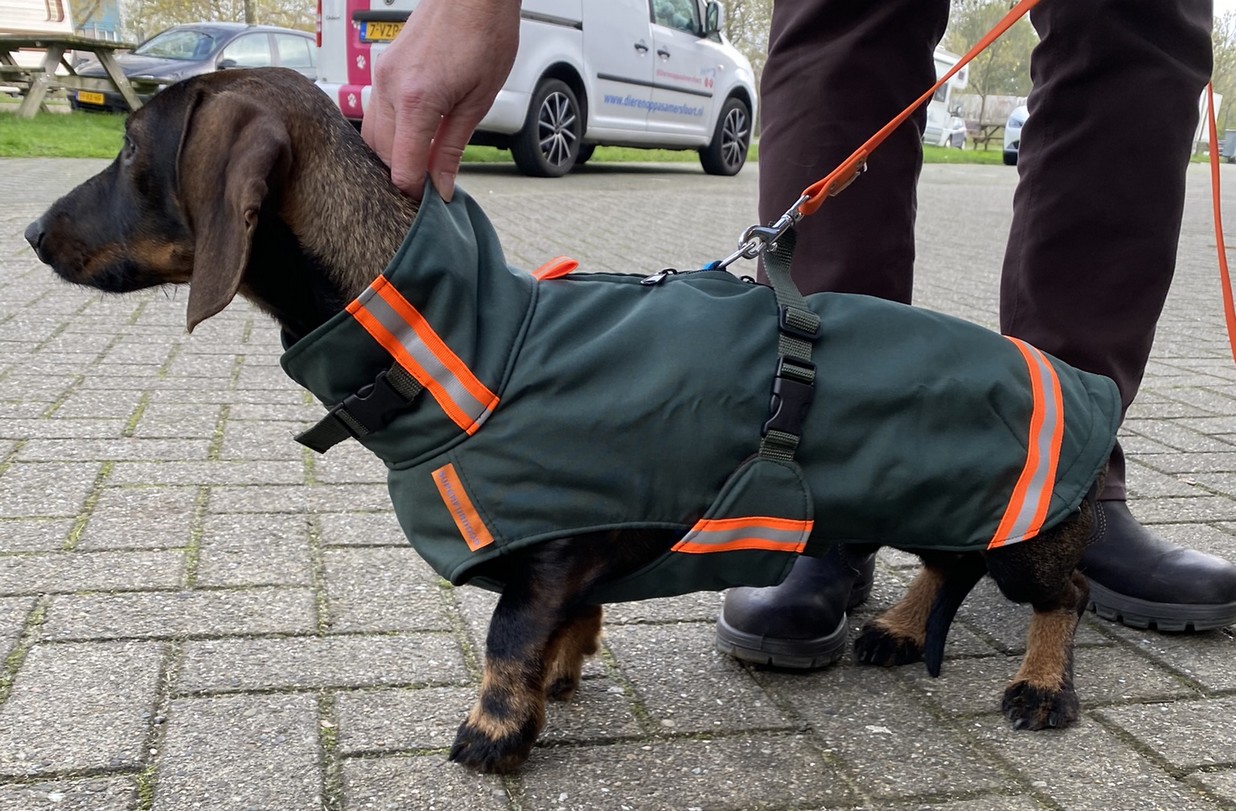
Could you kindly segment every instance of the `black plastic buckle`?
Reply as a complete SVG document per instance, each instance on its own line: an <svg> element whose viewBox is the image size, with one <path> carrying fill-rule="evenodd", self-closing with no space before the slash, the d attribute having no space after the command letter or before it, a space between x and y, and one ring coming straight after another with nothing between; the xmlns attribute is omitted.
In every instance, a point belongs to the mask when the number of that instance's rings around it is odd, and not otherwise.
<svg viewBox="0 0 1236 811"><path fill-rule="evenodd" d="M801 437L803 424L814 393L814 385L786 374L785 367L786 358L779 358L776 374L774 378L770 409L770 417L763 426L761 436L766 436L771 430L775 430ZM814 374L815 368L814 364L795 360L793 363Z"/></svg>
<svg viewBox="0 0 1236 811"><path fill-rule="evenodd" d="M366 434L379 430L389 424L399 412L407 407L410 401L393 387L387 378L388 372L384 370L375 377L374 383L362 387L356 394L350 395L332 409L331 413L337 416L336 411L345 410L352 419L365 429ZM349 431L355 432L349 425ZM347 421L340 421L347 425Z"/></svg>
<svg viewBox="0 0 1236 811"><path fill-rule="evenodd" d="M789 335L814 342L822 335L822 320L812 311L805 311L809 314L815 316L816 325L814 330L810 332L794 326L789 321L790 305L781 304L779 308L778 322L781 331Z"/></svg>

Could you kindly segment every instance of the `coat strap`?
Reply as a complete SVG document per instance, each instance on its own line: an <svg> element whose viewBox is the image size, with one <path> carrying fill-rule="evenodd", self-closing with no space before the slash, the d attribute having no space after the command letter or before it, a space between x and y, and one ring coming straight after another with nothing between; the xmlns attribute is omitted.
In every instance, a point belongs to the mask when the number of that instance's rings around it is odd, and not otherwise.
<svg viewBox="0 0 1236 811"><path fill-rule="evenodd" d="M760 456L779 461L792 461L799 442L805 417L813 398L816 367L812 360L813 348L821 333L821 319L807 304L791 277L790 269L796 238L792 226L770 243L764 255L764 267L777 299L779 315L778 360L773 382L770 416L763 426Z"/></svg>
<svg viewBox="0 0 1236 811"><path fill-rule="evenodd" d="M424 388L410 373L396 362L390 369L380 372L372 383L367 385L332 408L322 420L296 437L296 441L319 453L324 453L336 444L351 438L359 439L383 428L401 412L411 405Z"/></svg>

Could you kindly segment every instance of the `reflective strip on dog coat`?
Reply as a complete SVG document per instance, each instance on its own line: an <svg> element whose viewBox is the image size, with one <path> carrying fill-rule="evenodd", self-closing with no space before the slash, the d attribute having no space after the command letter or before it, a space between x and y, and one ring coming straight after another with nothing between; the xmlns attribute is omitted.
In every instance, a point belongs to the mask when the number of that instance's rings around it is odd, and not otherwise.
<svg viewBox="0 0 1236 811"><path fill-rule="evenodd" d="M777 304L772 290L720 272L680 274L650 287L629 275L575 273L541 281L506 264L493 229L475 202L460 190L448 205L430 187L408 237L385 272L358 301L291 347L281 361L287 373L330 406L361 389L395 361L404 365L430 391L389 425L361 440L389 467L389 487L400 523L417 551L453 584L473 579L479 564L530 544L599 530L668 529L684 535L659 561L593 596L606 601L779 582L798 553L817 554L834 542L893 545L907 549L972 550L1030 539L1073 513L1106 462L1120 417L1120 402L1112 381L1073 368L1033 348L959 319L863 296L821 293L807 298L824 325L814 351L816 390L793 464L757 458L778 357Z"/></svg>

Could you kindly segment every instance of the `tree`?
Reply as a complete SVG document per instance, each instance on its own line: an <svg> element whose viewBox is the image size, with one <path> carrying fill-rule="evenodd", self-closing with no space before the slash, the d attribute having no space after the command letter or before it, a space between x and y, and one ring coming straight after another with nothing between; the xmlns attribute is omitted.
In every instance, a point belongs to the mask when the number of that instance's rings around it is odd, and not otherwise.
<svg viewBox="0 0 1236 811"><path fill-rule="evenodd" d="M1001 129L1011 110L1030 90L1030 55L1038 40L1037 35L1027 19L1023 17L969 63L968 70L967 96L972 103L964 105L966 118L972 131L977 131L975 142L987 147L992 136ZM967 52L1007 14L1011 4L1008 0L951 0L949 25L942 42L945 48L959 55Z"/></svg>
<svg viewBox="0 0 1236 811"><path fill-rule="evenodd" d="M1223 102L1219 105L1218 128L1221 135L1236 119L1232 113L1233 105L1236 105L1236 12L1230 12L1215 19L1212 37L1212 43L1214 55L1214 65L1212 75L1212 82L1215 94L1224 96Z"/></svg>
<svg viewBox="0 0 1236 811"><path fill-rule="evenodd" d="M274 25L309 31L315 29L314 6L299 0L212 0L126 0L123 11L126 24L126 40L140 41L174 24L205 21L241 22Z"/></svg>
<svg viewBox="0 0 1236 811"><path fill-rule="evenodd" d="M752 64L757 88L766 61L773 0L730 0L726 4L725 33L735 47L744 54Z"/></svg>

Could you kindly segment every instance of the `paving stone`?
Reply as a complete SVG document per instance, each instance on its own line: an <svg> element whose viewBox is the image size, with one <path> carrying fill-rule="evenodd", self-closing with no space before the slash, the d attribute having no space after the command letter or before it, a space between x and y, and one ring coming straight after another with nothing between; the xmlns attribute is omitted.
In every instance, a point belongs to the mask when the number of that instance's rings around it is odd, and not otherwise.
<svg viewBox="0 0 1236 811"><path fill-rule="evenodd" d="M16 462L0 478L0 517L73 516L80 510L100 474L100 465L96 463L34 463Z"/></svg>
<svg viewBox="0 0 1236 811"><path fill-rule="evenodd" d="M512 808L501 778L493 775L478 775L446 761L444 754L414 757L397 757L351 760L343 762L344 811L454 811L461 809L472 811L507 811Z"/></svg>
<svg viewBox="0 0 1236 811"><path fill-rule="evenodd" d="M847 808L861 804L833 763L800 736L770 737L755 734L741 738L689 739L650 743L587 747L570 746L535 749L521 775L518 798L523 808L612 811L617 808L638 811L698 808L720 811L728 809L795 808L817 804L827 808Z"/></svg>
<svg viewBox="0 0 1236 811"><path fill-rule="evenodd" d="M248 811L266 809L317 811L322 807L322 780L319 769L318 720L316 699L306 694L173 699L168 712L168 727L158 762L153 811Z"/></svg>
<svg viewBox="0 0 1236 811"><path fill-rule="evenodd" d="M303 467L307 448L294 441L294 437L309 427L310 423L285 421L256 423L236 420L233 415L229 419L219 451L219 459L226 461L280 461L295 462Z"/></svg>
<svg viewBox="0 0 1236 811"><path fill-rule="evenodd" d="M1198 693L1171 672L1124 648L1080 648L1075 649L1075 684L1083 711L1118 702L1140 702L1195 698ZM897 671L913 685L924 692L941 711L953 715L971 715L999 713L1003 691L1020 666L1020 656L945 661L940 678L932 678L921 665L909 665Z"/></svg>
<svg viewBox="0 0 1236 811"><path fill-rule="evenodd" d="M313 593L307 589L263 587L240 590L156 592L103 595L63 595L52 598L42 631L45 639L161 638L274 633L312 633L316 627L316 608Z"/></svg>
<svg viewBox="0 0 1236 811"><path fill-rule="evenodd" d="M471 684L466 686L420 688L416 689L381 689L338 693L335 697L335 710L338 721L338 749L344 755L367 753L450 748L458 727L477 698L478 687Z"/></svg>
<svg viewBox="0 0 1236 811"><path fill-rule="evenodd" d="M201 538L197 580L197 586L294 585L312 585L312 576L307 519L295 520L287 516L241 515L210 515L206 520Z"/></svg>
<svg viewBox="0 0 1236 811"><path fill-rule="evenodd" d="M17 644L25 630L27 619L35 605L35 599L31 597L9 597L0 599L0 662L4 662Z"/></svg>
<svg viewBox="0 0 1236 811"><path fill-rule="evenodd" d="M23 461L112 460L206 460L209 447L208 440L158 440L124 437L113 439L37 439L26 442L17 457Z"/></svg>
<svg viewBox="0 0 1236 811"><path fill-rule="evenodd" d="M1199 773L1191 775L1187 778L1187 782L1204 790L1207 794L1224 802L1229 806L1236 805L1236 770L1229 769L1210 773Z"/></svg>
<svg viewBox="0 0 1236 811"><path fill-rule="evenodd" d="M135 806L137 795L136 780L131 777L104 777L40 782L25 784L0 785L0 811L128 811Z"/></svg>
<svg viewBox="0 0 1236 811"><path fill-rule="evenodd" d="M112 391L103 392L93 391L76 391L54 412L55 416L62 418L109 418L130 419L140 403L143 393L136 391Z"/></svg>
<svg viewBox="0 0 1236 811"><path fill-rule="evenodd" d="M339 446L326 455L315 458L314 472L316 480L323 483L338 484L355 482L385 484L387 480L388 469L382 461L358 443L349 442Z"/></svg>
<svg viewBox="0 0 1236 811"><path fill-rule="evenodd" d="M51 551L62 549L66 543L75 522L72 517L44 519L0 519L0 553Z"/></svg>
<svg viewBox="0 0 1236 811"><path fill-rule="evenodd" d="M987 755L972 746L967 737L943 723L917 700L911 688L900 683L897 674L882 668L833 668L815 676L769 672L761 676L761 682L812 726L815 738L826 751L840 759L854 776L856 787L879 800L909 795L936 795L958 785L969 792L998 791L1012 786L1012 777Z"/></svg>
<svg viewBox="0 0 1236 811"><path fill-rule="evenodd" d="M77 544L77 549L156 548L187 547L190 543L198 491L196 487L151 486L147 487L104 487Z"/></svg>
<svg viewBox="0 0 1236 811"><path fill-rule="evenodd" d="M713 625L684 623L664 626L615 626L606 634L606 644L613 652L623 673L635 689L637 701L647 710L654 725L680 733L715 732L739 729L775 729L796 727L798 722L786 718L755 682L745 677L745 670L735 659L715 651Z"/></svg>
<svg viewBox="0 0 1236 811"><path fill-rule="evenodd" d="M303 482L304 474L303 465L298 462L243 462L220 461L198 462L135 462L121 461L116 464L109 482L116 485L170 484L175 485L200 485L293 484Z"/></svg>
<svg viewBox="0 0 1236 811"><path fill-rule="evenodd" d="M1169 764L1173 769L1192 770L1217 766L1236 766L1236 730L1232 729L1231 719L1236 716L1236 696L1169 703L1107 708L1099 713L1101 717L1117 725Z"/></svg>
<svg viewBox="0 0 1236 811"><path fill-rule="evenodd" d="M224 692L247 690L395 685L428 685L463 684L469 677L458 645L452 636L439 633L365 635L260 639L231 639L191 641L185 645L185 660L178 689L187 692Z"/></svg>
<svg viewBox="0 0 1236 811"><path fill-rule="evenodd" d="M1203 688L1212 691L1228 691L1236 689L1236 668L1231 667L1236 658L1236 636L1231 629L1218 630L1195 634L1162 634L1130 628L1115 624L1107 624L1105 631L1125 640L1147 656L1190 679L1196 680Z"/></svg>
<svg viewBox="0 0 1236 811"><path fill-rule="evenodd" d="M606 624L652 623L686 621L698 621L713 622L719 614L723 600L723 592L700 592L676 597L612 604L605 607Z"/></svg>
<svg viewBox="0 0 1236 811"><path fill-rule="evenodd" d="M367 513L320 513L316 518L320 527L320 541L323 546L372 546L381 545L404 547L409 543L398 523L393 511Z"/></svg>
<svg viewBox="0 0 1236 811"><path fill-rule="evenodd" d="M162 402L159 397L155 397L142 414L132 433L137 438L205 439L209 440L213 439L221 415L221 406L207 405L185 405Z"/></svg>
<svg viewBox="0 0 1236 811"><path fill-rule="evenodd" d="M80 438L84 439L107 438L120 438L125 430L127 421L119 419L45 419L29 418L14 414L13 418L0 421L0 438L30 439L45 438Z"/></svg>
<svg viewBox="0 0 1236 811"><path fill-rule="evenodd" d="M327 485L307 486L299 484L239 487L220 486L212 488L211 509L218 512L256 512L287 513L361 511L359 512L391 510L390 499L385 485Z"/></svg>
<svg viewBox="0 0 1236 811"><path fill-rule="evenodd" d="M0 594L66 593L84 591L116 591L174 589L182 584L185 560L182 553L171 551L152 551L122 552L107 551L103 552L68 552L13 555L0 558Z"/></svg>
<svg viewBox="0 0 1236 811"><path fill-rule="evenodd" d="M1065 730L1045 732L1016 732L1001 718L979 718L971 721L970 732L985 740L998 755L1017 768L1038 792L1065 809L1120 809L1124 811L1215 811L1219 806L1186 785L1175 780L1096 723L1086 720Z"/></svg>
<svg viewBox="0 0 1236 811"><path fill-rule="evenodd" d="M410 547L382 547L378 548L332 548L324 551L327 600L332 631L449 630L452 626L447 616L439 578Z"/></svg>
<svg viewBox="0 0 1236 811"><path fill-rule="evenodd" d="M145 757L143 746L154 705L162 657L162 644L146 642L57 644L37 644L28 652L7 701L0 709L0 775L18 776L54 772L138 767Z"/></svg>

